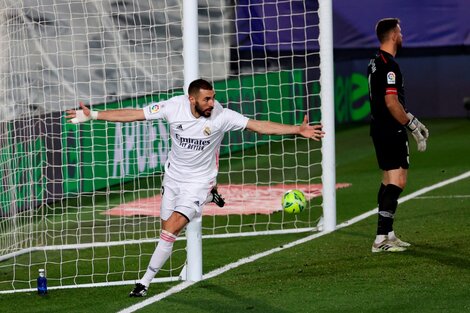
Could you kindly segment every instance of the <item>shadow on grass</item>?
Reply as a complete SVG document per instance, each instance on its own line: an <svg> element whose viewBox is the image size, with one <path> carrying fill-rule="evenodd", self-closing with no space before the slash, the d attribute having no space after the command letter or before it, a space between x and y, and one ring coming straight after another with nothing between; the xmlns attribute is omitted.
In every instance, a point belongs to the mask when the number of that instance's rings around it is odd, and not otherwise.
<svg viewBox="0 0 470 313"><path fill-rule="evenodd" d="M205 283L199 287L204 289L205 298L191 299L181 299L181 297L173 298L175 297L167 298L166 301L177 304L183 305L194 309L195 308L201 309L201 311L222 313L225 312L259 312L282 313L286 313L290 312L271 305L259 298L252 298L246 297L227 288L209 283Z"/></svg>
<svg viewBox="0 0 470 313"><path fill-rule="evenodd" d="M415 244L407 250L405 256L409 257L432 260L433 261L446 266L453 267L464 270L470 271L470 257L469 253L461 253L466 251L461 251L459 247L452 248L440 246L432 246L424 244Z"/></svg>

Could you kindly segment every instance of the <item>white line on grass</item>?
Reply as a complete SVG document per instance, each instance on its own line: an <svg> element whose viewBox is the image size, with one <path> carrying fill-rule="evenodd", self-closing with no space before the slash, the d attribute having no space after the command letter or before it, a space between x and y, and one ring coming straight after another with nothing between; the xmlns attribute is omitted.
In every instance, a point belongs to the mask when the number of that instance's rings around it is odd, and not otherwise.
<svg viewBox="0 0 470 313"><path fill-rule="evenodd" d="M247 257L226 265L203 275L202 279L204 280L212 278L245 264L253 262L261 258L272 254L299 245L327 234L331 232L322 231L276 248ZM179 292L195 284L195 282L185 281L173 287L162 293L156 295L145 300L120 311L117 313L130 313L161 300L169 296ZM397 203L402 203L417 197L423 194L466 178L470 177L470 171L469 171L460 175L433 185L421 189L399 199ZM373 209L336 226L336 230L352 225L377 213L378 208Z"/></svg>
<svg viewBox="0 0 470 313"><path fill-rule="evenodd" d="M466 198L470 198L470 195L452 195L448 196L424 196L416 197L416 199L453 199Z"/></svg>

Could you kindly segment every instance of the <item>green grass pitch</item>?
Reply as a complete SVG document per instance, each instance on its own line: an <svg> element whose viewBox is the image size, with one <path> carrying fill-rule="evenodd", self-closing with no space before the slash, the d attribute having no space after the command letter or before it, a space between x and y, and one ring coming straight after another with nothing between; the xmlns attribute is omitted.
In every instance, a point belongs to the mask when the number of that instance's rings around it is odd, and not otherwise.
<svg viewBox="0 0 470 313"><path fill-rule="evenodd" d="M208 280L202 281L183 291L144 308L138 312L272 312L276 313L293 312L470 312L470 249L468 242L470 235L470 179L466 178L401 204L397 212L395 228L400 237L414 244L407 252L396 254L371 254L370 247L375 234L376 220L374 216L327 235L247 264ZM364 125L338 131L336 143L337 157L337 182L352 183L351 187L337 190L337 210L338 224L377 207L375 201L381 174L377 168L373 149L368 133L368 127ZM447 119L425 121L431 133L426 153L418 153L411 137L411 165L408 185L402 196L466 172L470 170L470 119ZM25 292L0 295L0 312L116 312L141 301L127 296L131 286L51 290L47 297L40 297L33 292ZM203 240L204 266L205 273L245 257L291 242L309 234L288 234L281 235ZM177 283L152 284L148 297L165 291ZM0 279L7 274L0 272Z"/></svg>

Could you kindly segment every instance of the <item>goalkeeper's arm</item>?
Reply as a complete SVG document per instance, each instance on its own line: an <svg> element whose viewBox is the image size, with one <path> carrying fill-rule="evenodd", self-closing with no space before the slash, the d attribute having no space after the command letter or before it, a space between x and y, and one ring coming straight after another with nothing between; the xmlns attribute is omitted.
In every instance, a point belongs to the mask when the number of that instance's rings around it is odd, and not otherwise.
<svg viewBox="0 0 470 313"><path fill-rule="evenodd" d="M127 122L140 121L145 120L145 117L143 109L123 109L100 111L95 111L91 110L87 107L81 102L80 103L81 110L70 110L66 111L67 115L64 117L72 123L76 124L84 122L91 120L101 120L115 122Z"/></svg>
<svg viewBox="0 0 470 313"><path fill-rule="evenodd" d="M387 107L394 118L408 129L417 143L418 151L422 152L426 150L426 141L429 135L427 128L416 118L410 113L407 113L399 101L397 95L386 95L385 100Z"/></svg>

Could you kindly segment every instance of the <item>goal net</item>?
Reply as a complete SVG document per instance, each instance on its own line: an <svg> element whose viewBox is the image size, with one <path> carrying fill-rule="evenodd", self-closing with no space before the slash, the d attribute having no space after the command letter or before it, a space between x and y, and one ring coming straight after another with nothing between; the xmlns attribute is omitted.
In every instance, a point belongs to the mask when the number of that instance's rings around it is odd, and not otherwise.
<svg viewBox="0 0 470 313"><path fill-rule="evenodd" d="M97 121L76 125L65 122L64 111L78 106L80 100L98 110L125 108L137 108L184 93L182 21L182 0L150 0L128 1L106 0L0 0L0 293L35 289L38 268L45 268L50 288L56 288L120 284L132 284L143 275L159 237L160 227L159 211L162 170L170 147L168 126L163 122L112 123ZM199 71L201 77L213 82L217 100L227 107L252 118L299 125L306 114L312 124L322 119L320 96L320 55L318 5L315 1L229 1L199 0ZM322 143L293 136L263 136L248 132L227 133L220 151L218 189L227 202L223 209L211 204L205 206L202 224L203 238L273 234L289 232L314 231L322 214ZM178 280L186 261L185 240L178 240L173 254L156 280ZM287 214L281 210L281 196L289 189L303 190L309 205L300 215Z"/></svg>

